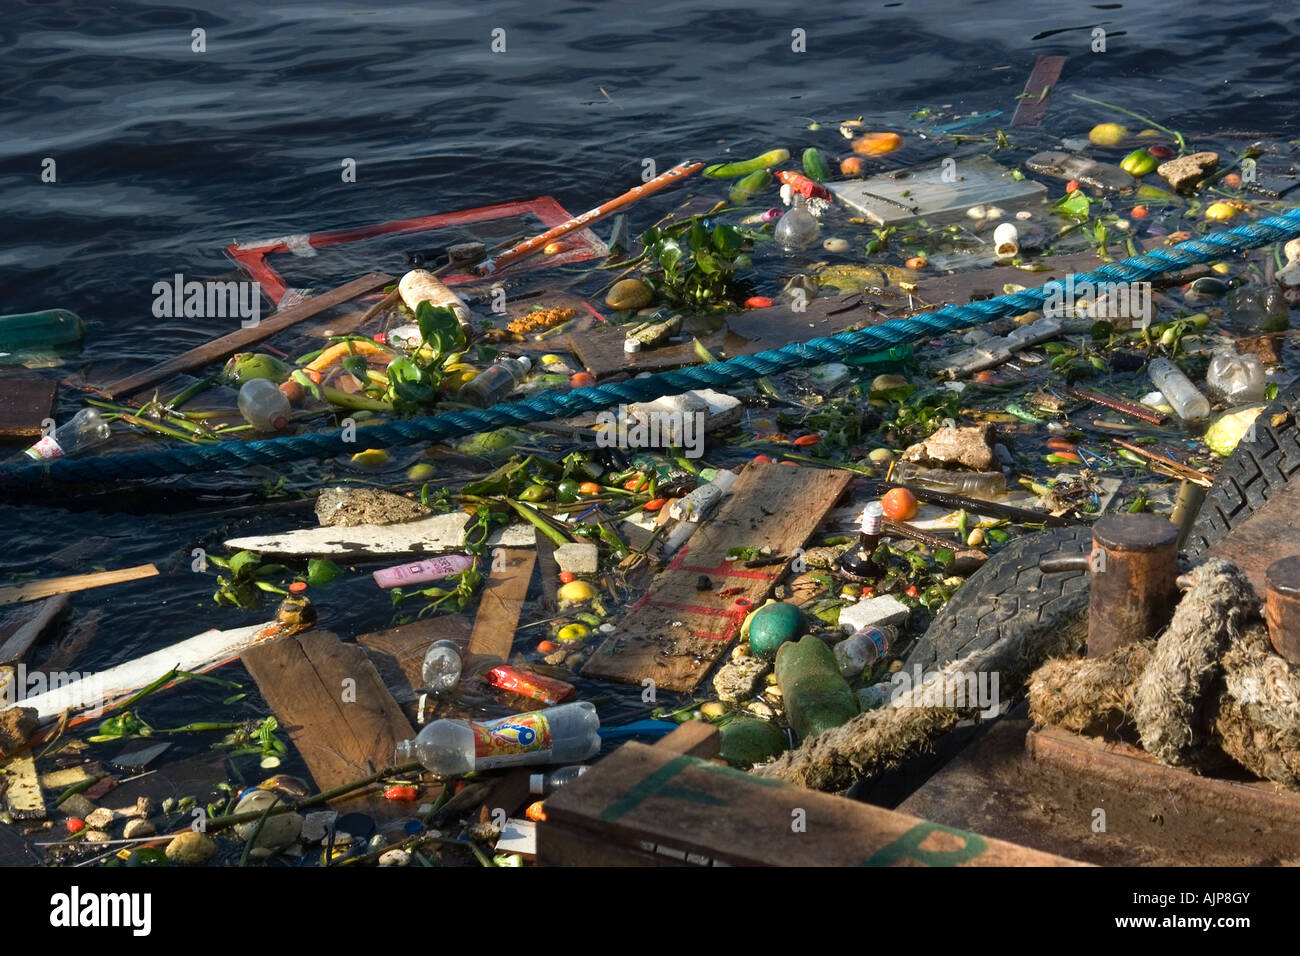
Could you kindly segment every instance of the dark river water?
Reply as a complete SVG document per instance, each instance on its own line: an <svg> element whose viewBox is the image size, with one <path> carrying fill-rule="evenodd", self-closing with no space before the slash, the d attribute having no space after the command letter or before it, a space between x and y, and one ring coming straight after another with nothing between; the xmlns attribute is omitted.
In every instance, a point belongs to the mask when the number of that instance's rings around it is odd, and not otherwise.
<svg viewBox="0 0 1300 956"><path fill-rule="evenodd" d="M1076 93L1128 106L1189 137L1253 133L1284 141L1299 136L1294 105L1300 78L1295 7L1286 3L1050 2L995 0L713 5L694 0L623 3L384 3L63 4L4 1L0 21L0 313L66 306L84 316L90 328L84 352L65 371L103 360L145 365L231 330L220 320L157 319L151 289L161 278L231 274L224 247L235 239L248 240L429 214L548 194L576 213L635 184L647 157L663 169L686 157L745 157L778 146L843 148L836 123L862 114L871 128L909 130L909 114L926 107L967 114L1003 109L1005 126L1038 54L1065 54L1067 65L1040 135L1060 140L1113 117L1067 95ZM75 597L72 623L101 607L96 635L76 665L101 667L197 633L266 618L211 604L212 578L189 573L189 549L239 527L198 513L137 515L10 503L0 507L6 541L0 577L39 570L42 576L153 561L165 575ZM386 625L389 613L364 579L321 598L323 622L345 636ZM256 693L238 707L218 707L225 690L190 687L174 702L190 720L259 712ZM343 159L356 160L356 182L342 181ZM45 159L55 161L56 182L40 178ZM1106 50L1094 53L1094 28L1104 30ZM204 30L205 51L195 52L194 30ZM68 415L76 397L65 390L61 412ZM358 261L356 275L378 264Z"/></svg>

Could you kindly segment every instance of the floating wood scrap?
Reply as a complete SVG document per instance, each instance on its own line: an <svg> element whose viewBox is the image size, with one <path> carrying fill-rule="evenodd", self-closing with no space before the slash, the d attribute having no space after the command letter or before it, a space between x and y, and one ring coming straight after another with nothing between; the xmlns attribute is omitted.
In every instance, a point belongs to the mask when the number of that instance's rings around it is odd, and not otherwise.
<svg viewBox="0 0 1300 956"><path fill-rule="evenodd" d="M58 595L21 609L0 627L0 665L13 663L21 660L49 626L56 619L66 610L71 600L67 595Z"/></svg>
<svg viewBox="0 0 1300 956"><path fill-rule="evenodd" d="M278 311L248 328L243 328L174 357L136 374L103 387L100 391L109 398L127 395L163 381L175 375L193 370L226 358L237 351L337 305L396 281L392 276L380 273L369 273L340 287Z"/></svg>
<svg viewBox="0 0 1300 956"><path fill-rule="evenodd" d="M121 583L158 575L159 571L152 563L128 568L32 581L0 588L0 605L4 605L37 600L57 595L86 590L112 584Z"/></svg>
<svg viewBox="0 0 1300 956"><path fill-rule="evenodd" d="M536 561L536 551L529 549L504 549L504 568L492 571L483 589L467 649L472 667L476 659L498 663L508 660Z"/></svg>
<svg viewBox="0 0 1300 956"><path fill-rule="evenodd" d="M360 645L343 643L331 632L316 630L249 647L240 657L323 792L391 765L398 741L414 738L415 732ZM362 796L354 792L332 803L333 808L359 809L361 803L372 816L387 816L408 812L373 792Z"/></svg>
<svg viewBox="0 0 1300 956"><path fill-rule="evenodd" d="M1079 865L1067 859L860 802L776 783L677 750L673 733L658 746L628 743L546 800L546 820L537 827L539 863L545 865L739 865L758 866L913 865L936 866Z"/></svg>
<svg viewBox="0 0 1300 956"><path fill-rule="evenodd" d="M15 820L43 819L47 814L43 791L36 770L34 760L30 754L22 754L0 764L0 780L5 784L3 794L11 818Z"/></svg>
<svg viewBox="0 0 1300 956"><path fill-rule="evenodd" d="M1027 81L1011 123L1011 128L1027 128L1039 125L1047 109L1049 95L1059 78L1067 57L1056 55L1040 55Z"/></svg>
<svg viewBox="0 0 1300 956"><path fill-rule="evenodd" d="M715 518L702 526L651 583L650 588L615 631L588 660L582 676L639 684L648 677L663 689L685 692L694 688L736 635L747 612L769 595L786 570L796 548L802 547L849 484L852 476L842 471L752 463L744 469ZM727 561L727 551L748 546L770 547L772 564L750 568L745 561ZM701 576L711 579L711 590L698 590Z"/></svg>
<svg viewBox="0 0 1300 956"><path fill-rule="evenodd" d="M441 554L461 550L464 540L464 531L471 518L463 512L452 512L416 520L387 525L330 526L301 529L284 533L229 539L224 544L232 550L250 550L264 555L287 556L326 556L349 559ZM520 522L494 529L487 542L490 547L523 548L535 543L535 529L531 524Z"/></svg>
<svg viewBox="0 0 1300 956"><path fill-rule="evenodd" d="M36 440L42 436L42 423L51 417L58 384L52 380L32 375L6 375L0 382L0 440Z"/></svg>

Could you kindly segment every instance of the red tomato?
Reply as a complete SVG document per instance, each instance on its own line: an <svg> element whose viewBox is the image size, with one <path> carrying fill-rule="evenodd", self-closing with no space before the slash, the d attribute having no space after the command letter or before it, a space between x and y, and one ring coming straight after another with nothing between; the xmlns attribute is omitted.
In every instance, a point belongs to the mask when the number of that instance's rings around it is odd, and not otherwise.
<svg viewBox="0 0 1300 956"><path fill-rule="evenodd" d="M1079 184L1076 180L1071 180L1066 184L1065 188L1066 194L1071 193L1079 189Z"/></svg>
<svg viewBox="0 0 1300 956"><path fill-rule="evenodd" d="M754 296L747 299L744 304L748 308L767 308L773 306L773 301L769 298L762 296Z"/></svg>
<svg viewBox="0 0 1300 956"><path fill-rule="evenodd" d="M594 385L596 380L594 376L587 372L577 372L572 375L570 379L570 385L575 388Z"/></svg>
<svg viewBox="0 0 1300 956"><path fill-rule="evenodd" d="M537 650L541 653L545 654L549 654L559 649L559 645L556 643L549 640L541 640L537 646Z"/></svg>
<svg viewBox="0 0 1300 956"><path fill-rule="evenodd" d="M661 509L668 500L664 498L655 498L648 502L643 506L644 510L650 512L655 512Z"/></svg>
<svg viewBox="0 0 1300 956"><path fill-rule="evenodd" d="M1235 173L1230 173L1224 176L1223 182L1230 187L1239 187L1242 183L1241 177Z"/></svg>
<svg viewBox="0 0 1300 956"><path fill-rule="evenodd" d="M881 499L882 509L885 516L893 520L902 521L908 521L915 517L918 511L918 502L912 492L904 488L895 488L887 492Z"/></svg>
<svg viewBox="0 0 1300 956"><path fill-rule="evenodd" d="M1049 438L1046 443L1048 448L1058 452L1074 452L1076 447L1074 443L1062 438Z"/></svg>
<svg viewBox="0 0 1300 956"><path fill-rule="evenodd" d="M289 586L288 590L295 593L299 593L308 589L308 583L301 581L294 581Z"/></svg>
<svg viewBox="0 0 1300 956"><path fill-rule="evenodd" d="M794 439L793 444L797 446L810 446L815 445L820 442L821 436L817 434L807 434Z"/></svg>
<svg viewBox="0 0 1300 956"><path fill-rule="evenodd" d="M906 596L914 598L919 596L919 588L915 585L909 585L904 592Z"/></svg>
<svg viewBox="0 0 1300 956"><path fill-rule="evenodd" d="M83 830L86 825L84 819L72 817L66 821L66 827L69 832L74 834Z"/></svg>
<svg viewBox="0 0 1300 956"><path fill-rule="evenodd" d="M1148 209L1144 206L1134 206L1130 213L1131 218L1143 219L1149 215Z"/></svg>
<svg viewBox="0 0 1300 956"><path fill-rule="evenodd" d="M602 490L602 486L595 482L584 482L579 485L579 492L586 495L599 495Z"/></svg>
<svg viewBox="0 0 1300 956"><path fill-rule="evenodd" d="M1157 144L1146 148L1147 152L1156 158L1164 160L1172 158L1173 154L1172 149L1167 146Z"/></svg>
<svg viewBox="0 0 1300 956"><path fill-rule="evenodd" d="M849 175L856 176L862 174L864 167L864 162L860 156L853 155L842 159L840 163L840 172L844 175Z"/></svg>
<svg viewBox="0 0 1300 956"><path fill-rule="evenodd" d="M630 491L636 491L646 483L646 477L638 475L626 480L623 485L623 489Z"/></svg>
<svg viewBox="0 0 1300 956"><path fill-rule="evenodd" d="M572 572L566 571L562 571L559 575L559 580L565 584L570 583L576 579L576 575Z"/></svg>
<svg viewBox="0 0 1300 956"><path fill-rule="evenodd" d="M754 456L753 462L770 463L774 461L771 457L761 454Z"/></svg>
<svg viewBox="0 0 1300 956"><path fill-rule="evenodd" d="M418 796L418 787L407 785L394 785L385 790L384 795L387 799L392 800L410 801L415 800Z"/></svg>

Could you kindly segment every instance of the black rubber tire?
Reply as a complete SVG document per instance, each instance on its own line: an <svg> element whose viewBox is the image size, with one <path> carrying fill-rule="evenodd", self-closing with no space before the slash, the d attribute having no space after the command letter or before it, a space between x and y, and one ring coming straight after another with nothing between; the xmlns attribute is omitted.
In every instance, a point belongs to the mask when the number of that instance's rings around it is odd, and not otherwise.
<svg viewBox="0 0 1300 956"><path fill-rule="evenodd" d="M1300 385L1293 385L1281 393L1277 399L1262 411L1255 423L1255 441L1241 441L1222 465L1204 501L1183 549L1195 555L1201 555L1226 535L1229 529L1243 521L1284 485L1300 468L1300 430L1295 422L1300 406ZM1285 416L1275 425L1271 422L1278 415Z"/></svg>
<svg viewBox="0 0 1300 956"><path fill-rule="evenodd" d="M928 629L904 660L905 667L942 665L988 647L1004 637L1030 638L1061 628L1086 610L1089 595L1088 576L1084 571L1044 573L1037 566L1041 557L1088 553L1092 548L1091 526L1075 525L1032 533L1017 539L992 557L961 586L951 600L938 612Z"/></svg>

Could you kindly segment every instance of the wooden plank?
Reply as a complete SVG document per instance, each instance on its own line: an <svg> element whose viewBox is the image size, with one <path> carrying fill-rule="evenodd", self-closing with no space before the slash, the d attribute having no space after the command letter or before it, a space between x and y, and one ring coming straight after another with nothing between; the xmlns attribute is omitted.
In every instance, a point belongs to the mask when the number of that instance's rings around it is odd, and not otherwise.
<svg viewBox="0 0 1300 956"><path fill-rule="evenodd" d="M45 579L0 588L0 605L5 605L36 600L62 594L86 590L117 583L121 583L158 575L159 571L152 563L133 567L102 572Z"/></svg>
<svg viewBox="0 0 1300 956"><path fill-rule="evenodd" d="M1132 745L1083 736L1052 727L1030 729L1024 744L1031 758L1077 780L1103 780L1133 794L1156 794L1191 803L1224 814L1245 814L1291 832L1300 827L1300 793L1283 790L1271 782L1232 780L1194 774L1185 769L1163 765L1153 756Z"/></svg>
<svg viewBox="0 0 1300 956"><path fill-rule="evenodd" d="M25 607L0 629L0 665L14 663L23 659L28 651L40 638L45 631L68 607L71 599L65 594L55 596Z"/></svg>
<svg viewBox="0 0 1300 956"><path fill-rule="evenodd" d="M411 521L387 525L364 524L347 527L312 527L283 533L230 539L224 545L233 550L252 550L264 555L285 556L327 556L338 559L353 560L437 555L461 550L464 539L464 529L471 517L463 512L452 512ZM517 522L492 531L487 544L492 547L522 548L532 546L535 540L535 527L525 522Z"/></svg>
<svg viewBox="0 0 1300 956"><path fill-rule="evenodd" d="M1225 536L1208 550L1209 555L1225 559L1236 565L1249 579L1257 595L1262 599L1266 592L1265 570L1275 561L1300 554L1300 481L1292 480L1269 498L1243 522L1231 528Z"/></svg>
<svg viewBox="0 0 1300 956"><path fill-rule="evenodd" d="M684 331L687 341L633 353L624 352L625 333L615 325L596 325L567 337L568 347L591 373L598 378L621 372L634 374L695 364L700 361L690 340L693 334L714 354L729 357L750 354L840 332L851 326L877 325L889 318L860 305L861 297L857 292L843 295L823 295L807 303L805 311L796 313L787 305L781 304L733 315L702 320L705 324L693 329L689 324Z"/></svg>
<svg viewBox="0 0 1300 956"><path fill-rule="evenodd" d="M394 277L381 273L369 273L331 291L277 311L253 327L240 329L204 344L133 375L103 387L100 391L110 398L117 398L156 384L180 373L187 372L226 358L236 352L325 310L396 281Z"/></svg>
<svg viewBox="0 0 1300 956"><path fill-rule="evenodd" d="M537 827L537 864L543 866L598 867L684 867L693 865L684 860L642 848L612 844L583 830L556 823L548 819Z"/></svg>
<svg viewBox="0 0 1300 956"><path fill-rule="evenodd" d="M4 376L0 381L0 441L22 441L30 443L42 436L42 421L51 418L57 389L57 382L43 377L19 374Z"/></svg>
<svg viewBox="0 0 1300 956"><path fill-rule="evenodd" d="M639 849L642 843L731 865L768 866L1002 866L1013 865L1046 866L1077 865L1073 861L845 798L785 785L693 757L630 742L547 800L547 822L539 831L539 853L546 862L564 864L545 843L551 823L600 838L615 846Z"/></svg>
<svg viewBox="0 0 1300 956"><path fill-rule="evenodd" d="M1056 55L1039 55L1024 88L1024 98L1020 99L1011 123L1011 128L1025 128L1037 126L1041 121L1047 109L1050 93L1058 81L1067 57Z"/></svg>
<svg viewBox="0 0 1300 956"><path fill-rule="evenodd" d="M310 771L319 789L326 790L349 782L392 764L397 743L416 734L359 645L342 643L333 633L318 630L263 643L244 652L240 657ZM335 809L356 809L361 802L372 815L388 816L403 811L377 793L361 791L362 796L348 795L330 804Z"/></svg>
<svg viewBox="0 0 1300 956"><path fill-rule="evenodd" d="M712 759L718 757L720 752L720 734L717 727L701 720L691 720L682 724L654 744L655 749L668 753L689 755L703 759Z"/></svg>
<svg viewBox="0 0 1300 956"><path fill-rule="evenodd" d="M536 557L535 550L508 548L504 550L505 568L500 571L492 571L483 589L467 650L469 658L476 663L498 663L509 659L519 619L531 579Z"/></svg>
<svg viewBox="0 0 1300 956"><path fill-rule="evenodd" d="M803 546L849 484L851 476L843 471L753 463L743 470L713 521L706 522L677 553L615 631L589 659L582 672L583 676L637 684L650 677L661 690L688 691L694 688L735 637L748 609L736 603L743 598L758 607L784 574L796 548ZM728 548L763 545L773 549L774 563L760 568L747 568L725 560ZM701 575L708 576L714 585L707 592L696 589Z"/></svg>
<svg viewBox="0 0 1300 956"><path fill-rule="evenodd" d="M43 792L36 770L34 760L30 754L22 754L14 757L0 765L0 780L4 785L4 799L12 818L16 820L43 819L46 815L46 806Z"/></svg>
<svg viewBox="0 0 1300 956"><path fill-rule="evenodd" d="M463 648L468 645L472 626L468 618L461 615L445 615L420 620L380 631L359 635L355 640L367 649L368 654L387 685L397 699L413 698L422 684L422 665L429 646L437 640L453 640Z"/></svg>
<svg viewBox="0 0 1300 956"><path fill-rule="evenodd" d="M65 633L46 658L38 663L36 669L46 672L67 670L96 636L104 611L103 607L94 607L85 616L77 619L68 626Z"/></svg>

